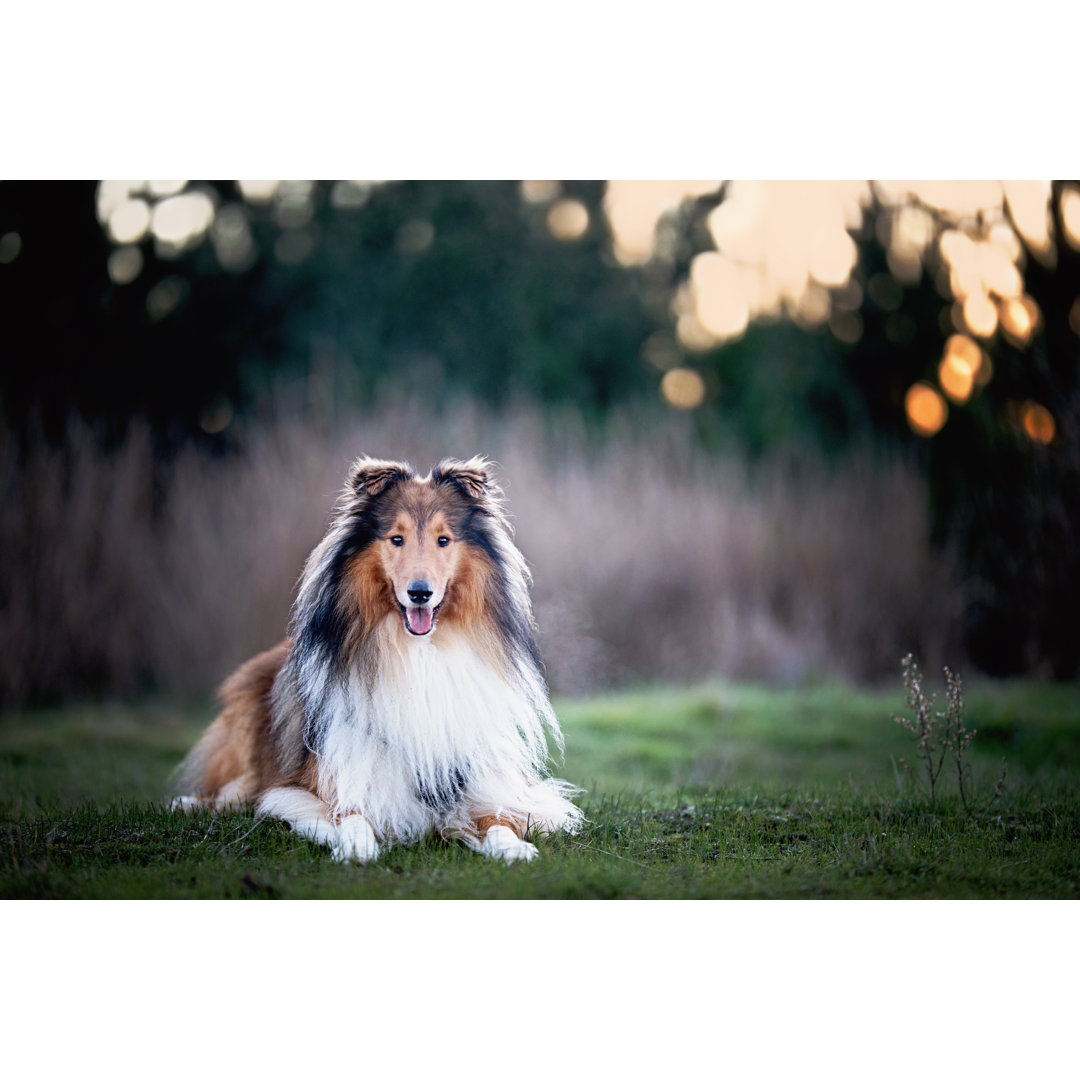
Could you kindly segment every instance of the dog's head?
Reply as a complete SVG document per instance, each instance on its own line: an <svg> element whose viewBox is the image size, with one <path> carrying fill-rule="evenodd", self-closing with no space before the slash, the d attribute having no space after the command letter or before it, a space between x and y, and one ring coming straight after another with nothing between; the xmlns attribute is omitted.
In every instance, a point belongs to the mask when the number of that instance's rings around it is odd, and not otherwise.
<svg viewBox="0 0 1080 1080"><path fill-rule="evenodd" d="M350 471L348 487L368 525L371 542L365 565L380 572L409 634L420 638L432 632L443 605L451 601L454 584L467 576L467 563L483 532L476 527L495 491L488 462L478 457L465 462L444 458L427 477L418 478L408 463L380 461L364 457L355 461Z"/></svg>

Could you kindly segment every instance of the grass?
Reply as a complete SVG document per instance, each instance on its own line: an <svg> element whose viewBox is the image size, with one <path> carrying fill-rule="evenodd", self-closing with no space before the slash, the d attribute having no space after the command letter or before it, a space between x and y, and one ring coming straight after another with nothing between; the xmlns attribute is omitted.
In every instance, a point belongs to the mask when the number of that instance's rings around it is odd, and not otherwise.
<svg viewBox="0 0 1080 1080"><path fill-rule="evenodd" d="M0 897L7 898L797 898L1075 898L1080 884L1080 718L1075 687L1024 683L980 686L966 693L968 725L979 730L971 750L977 810L965 814L953 786L942 778L934 807L915 773L906 776L898 762L914 758L911 738L888 717L903 710L903 695L826 685L786 690L715 682L688 689L659 688L558 704L568 742L562 774L589 789L580 800L590 821L582 835L542 840L540 861L510 867L484 860L458 845L432 841L413 848L393 848L372 866L343 866L275 821L256 824L248 814L176 816L160 808L169 773L211 715L208 708L181 709L163 702L74 708L9 715L0 725ZM985 809L1003 754L1010 764L1004 797Z"/></svg>

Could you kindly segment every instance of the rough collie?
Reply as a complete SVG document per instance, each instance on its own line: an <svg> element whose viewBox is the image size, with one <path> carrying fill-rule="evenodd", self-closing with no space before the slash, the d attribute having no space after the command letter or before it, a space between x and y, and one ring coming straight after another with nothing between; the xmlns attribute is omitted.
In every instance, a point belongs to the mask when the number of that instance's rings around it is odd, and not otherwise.
<svg viewBox="0 0 1080 1080"><path fill-rule="evenodd" d="M381 847L415 840L428 833L460 839L478 852L510 861L532 859L538 851L529 838L556 830L576 831L582 813L568 798L578 790L548 775L548 733L562 749L562 735L548 697L536 644L526 563L515 546L500 491L485 460L444 460L422 478L407 464L361 457L353 464L326 535L309 557L300 581L286 640L242 665L221 687L222 711L180 767L175 808L255 806L257 816L280 817L307 838L329 845L335 859L365 862L377 857Z"/></svg>

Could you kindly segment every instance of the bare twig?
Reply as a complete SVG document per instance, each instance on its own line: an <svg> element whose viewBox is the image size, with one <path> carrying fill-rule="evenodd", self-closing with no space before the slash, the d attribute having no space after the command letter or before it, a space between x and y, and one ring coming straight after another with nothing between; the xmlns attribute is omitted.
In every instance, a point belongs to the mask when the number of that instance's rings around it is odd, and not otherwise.
<svg viewBox="0 0 1080 1080"><path fill-rule="evenodd" d="M976 730L967 728L964 721L965 705L961 678L947 667L944 671L946 683L945 710L934 712L933 707L937 694L927 697L923 687L922 675L912 655L908 654L901 660L907 703L913 717L891 716L916 737L916 754L923 762L929 786L931 804L935 801L936 786L947 756L951 756L956 770L956 782L961 803L969 815L975 811L970 766L964 758L976 734ZM1001 794L1007 769L1003 758L1002 772L984 809L988 809Z"/></svg>
<svg viewBox="0 0 1080 1080"><path fill-rule="evenodd" d="M923 761L929 785L931 803L935 801L936 785L943 766L946 748L935 729L940 714L935 715L932 709L937 694L927 697L923 689L921 671L910 652L902 660L907 704L913 715L912 719L895 715L891 718L899 723L914 735L917 741L916 756Z"/></svg>

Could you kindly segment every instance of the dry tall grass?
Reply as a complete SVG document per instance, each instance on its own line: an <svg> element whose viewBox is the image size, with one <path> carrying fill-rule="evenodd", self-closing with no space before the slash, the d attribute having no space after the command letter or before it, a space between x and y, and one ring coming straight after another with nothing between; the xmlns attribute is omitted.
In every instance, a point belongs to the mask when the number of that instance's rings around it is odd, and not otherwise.
<svg viewBox="0 0 1080 1080"><path fill-rule="evenodd" d="M135 428L121 449L105 454L86 430L75 426L64 449L38 448L19 460L12 445L0 447L0 699L6 706L87 694L126 695L151 689L188 696L205 694L245 657L281 638L303 559L321 534L349 460L359 452L407 458L423 469L442 456L485 453L499 461L522 549L533 568L542 647L554 689L573 694L631 682L710 675L789 681L821 676L861 680L892 675L899 655L916 650L930 665L944 663L959 613L950 560L929 546L923 485L907 467L858 455L842 463L777 461L761 466L717 465L683 433L645 432L614 422L604 440L591 439L569 419L553 423L523 409L504 417L462 408L440 419L387 410L338 428L292 417L253 426L243 437L244 452L224 459L192 450L156 473L146 432Z"/></svg>

